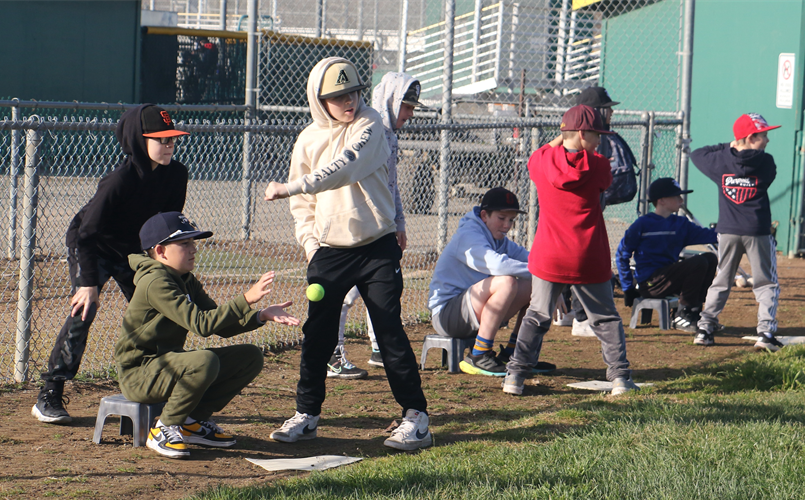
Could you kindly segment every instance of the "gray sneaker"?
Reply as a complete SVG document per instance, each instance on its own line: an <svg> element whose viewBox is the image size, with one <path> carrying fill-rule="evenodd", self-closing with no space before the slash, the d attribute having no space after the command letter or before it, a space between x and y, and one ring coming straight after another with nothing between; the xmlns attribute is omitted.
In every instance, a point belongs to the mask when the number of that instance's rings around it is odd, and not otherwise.
<svg viewBox="0 0 805 500"><path fill-rule="evenodd" d="M630 391L639 391L640 389L632 380L631 378L619 377L613 381L611 395L616 396L624 394Z"/></svg>
<svg viewBox="0 0 805 500"><path fill-rule="evenodd" d="M511 374L507 373L502 384L502 388L504 393L516 395L522 395L523 391L524 383L525 378L515 374Z"/></svg>

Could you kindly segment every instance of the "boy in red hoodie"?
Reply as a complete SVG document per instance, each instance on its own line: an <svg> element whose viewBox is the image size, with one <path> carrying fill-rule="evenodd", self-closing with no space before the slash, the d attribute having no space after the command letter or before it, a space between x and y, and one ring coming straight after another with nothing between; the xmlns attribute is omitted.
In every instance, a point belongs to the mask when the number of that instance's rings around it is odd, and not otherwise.
<svg viewBox="0 0 805 500"><path fill-rule="evenodd" d="M612 394L617 395L639 388L632 381L626 353L624 328L614 302L609 244L599 197L613 181L609 161L595 152L600 140L600 134L607 134L600 113L587 105L577 105L566 112L562 120L561 135L532 154L528 164L529 175L536 187L540 204L539 222L533 246L538 251L530 253L528 267L533 276L531 302L522 322L514 353L509 361L502 391L511 394L522 395L524 381L537 363L544 335L550 328L554 307L563 289L568 285L584 307L593 330L602 343L603 358L608 367L607 379L613 382Z"/></svg>

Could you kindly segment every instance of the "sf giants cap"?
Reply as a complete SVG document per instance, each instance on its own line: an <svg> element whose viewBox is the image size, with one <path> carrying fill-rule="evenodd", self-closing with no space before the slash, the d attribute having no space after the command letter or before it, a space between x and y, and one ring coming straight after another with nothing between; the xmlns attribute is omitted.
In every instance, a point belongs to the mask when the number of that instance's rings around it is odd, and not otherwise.
<svg viewBox="0 0 805 500"><path fill-rule="evenodd" d="M370 86L362 83L354 65L347 62L335 63L328 67L323 76L319 93L319 98L324 99L333 98L355 91L364 90Z"/></svg>
<svg viewBox="0 0 805 500"><path fill-rule="evenodd" d="M649 188L649 201L655 202L662 198L678 196L678 195L692 193L694 190L682 190L680 186L676 180L672 178L661 178L652 182Z"/></svg>
<svg viewBox="0 0 805 500"><path fill-rule="evenodd" d="M146 106L141 113L141 120L143 136L156 138L165 137L171 137L185 135L190 135L186 132L175 130L173 121L167 111L157 106Z"/></svg>
<svg viewBox="0 0 805 500"><path fill-rule="evenodd" d="M740 116L735 122L733 128L734 135L736 140L744 139L750 135L782 127L779 125L773 126L769 126L765 119L759 114L753 113L748 113Z"/></svg>
<svg viewBox="0 0 805 500"><path fill-rule="evenodd" d="M412 81L404 95L402 101L404 103L416 107L420 107L424 105L418 100L420 95L421 90L421 86L419 81L415 80Z"/></svg>
<svg viewBox="0 0 805 500"><path fill-rule="evenodd" d="M499 187L491 189L484 194L481 204L481 209L489 213L493 211L510 210L518 211L517 212L523 214L527 213L521 210L520 211L519 202L515 194L505 188Z"/></svg>
<svg viewBox="0 0 805 500"><path fill-rule="evenodd" d="M602 117L596 109L586 105L578 105L569 109L563 116L560 131L592 131L601 134L611 134L614 133L605 129Z"/></svg>
<svg viewBox="0 0 805 500"><path fill-rule="evenodd" d="M211 237L213 233L209 231L201 231L188 219L181 212L165 212L156 214L145 222L139 233L142 249L147 250L159 244L163 244L188 239L199 239Z"/></svg>

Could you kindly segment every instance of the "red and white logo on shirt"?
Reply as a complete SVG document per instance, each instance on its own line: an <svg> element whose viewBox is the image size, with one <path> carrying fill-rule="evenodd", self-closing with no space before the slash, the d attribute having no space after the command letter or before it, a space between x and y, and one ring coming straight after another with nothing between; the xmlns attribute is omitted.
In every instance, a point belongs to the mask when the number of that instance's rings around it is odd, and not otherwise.
<svg viewBox="0 0 805 500"><path fill-rule="evenodd" d="M751 199L757 194L758 178L755 176L740 177L733 174L724 174L722 177L722 189L725 196L733 202L737 204L741 204Z"/></svg>

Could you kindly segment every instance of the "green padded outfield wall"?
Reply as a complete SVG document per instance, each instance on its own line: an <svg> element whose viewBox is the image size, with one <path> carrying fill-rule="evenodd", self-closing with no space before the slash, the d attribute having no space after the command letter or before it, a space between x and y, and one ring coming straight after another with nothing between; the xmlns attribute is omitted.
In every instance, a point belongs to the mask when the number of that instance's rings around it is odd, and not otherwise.
<svg viewBox="0 0 805 500"><path fill-rule="evenodd" d="M136 79L141 1L137 0L51 1L29 0L20 1L4 0L0 2L0 46L5 47L0 53L0 66L2 73L0 80L0 98L11 98L64 101L115 102L136 102Z"/></svg>
<svg viewBox="0 0 805 500"><path fill-rule="evenodd" d="M695 30L692 80L691 149L732 140L732 124L742 113L753 112L762 114L770 124L780 124L782 128L769 132L770 142L766 150L774 156L778 171L776 179L769 190L773 218L780 223L777 235L778 247L784 255L797 246L791 230L792 206L798 194L800 174L795 176L795 163L802 121L803 51L804 0L696 0ZM717 198L719 187L700 173L691 162L689 170L689 188L696 190L689 198L689 206L703 223L716 222L718 211ZM791 109L776 108L778 57L780 53L792 53L796 55L793 105Z"/></svg>

